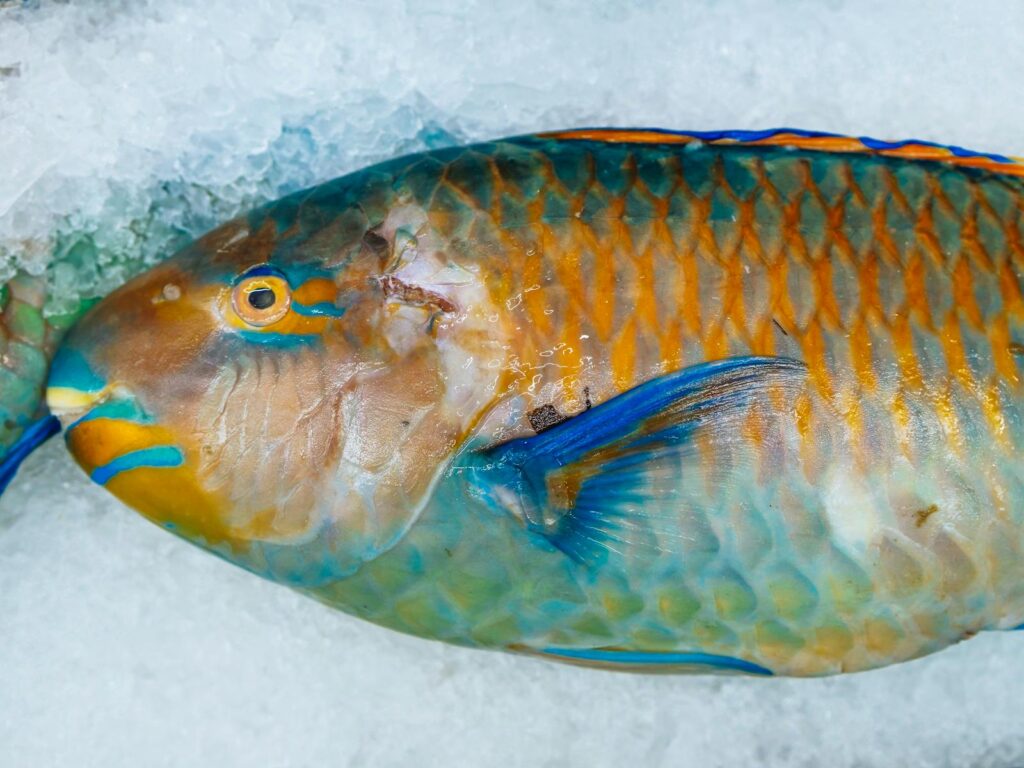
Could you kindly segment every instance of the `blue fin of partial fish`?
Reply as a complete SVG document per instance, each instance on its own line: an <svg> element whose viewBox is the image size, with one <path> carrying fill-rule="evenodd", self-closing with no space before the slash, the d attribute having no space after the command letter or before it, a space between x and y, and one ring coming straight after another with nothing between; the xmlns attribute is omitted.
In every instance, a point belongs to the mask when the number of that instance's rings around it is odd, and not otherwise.
<svg viewBox="0 0 1024 768"><path fill-rule="evenodd" d="M668 551L681 539L679 481L697 445L728 451L740 438L742 420L755 402L769 403L766 394L781 387L790 393L803 386L807 368L800 361L777 357L739 357L701 364L656 378L531 437L514 440L484 451L489 467L488 483L501 488L491 497L519 507L511 511L526 521L527 526L578 562L595 566L613 553L646 546ZM698 469L696 462L689 462L690 469Z"/></svg>
<svg viewBox="0 0 1024 768"><path fill-rule="evenodd" d="M0 463L0 494L2 494L13 478L24 459L49 438L60 431L60 423L57 418L51 415L47 415L28 426L18 440L11 447Z"/></svg>
<svg viewBox="0 0 1024 768"><path fill-rule="evenodd" d="M653 672L665 672L678 673L682 672L705 673L746 674L762 676L774 676L771 670L749 661L735 657L697 652L658 652L600 648L588 649L547 648L534 652L550 659L584 666L614 670L648 673Z"/></svg>

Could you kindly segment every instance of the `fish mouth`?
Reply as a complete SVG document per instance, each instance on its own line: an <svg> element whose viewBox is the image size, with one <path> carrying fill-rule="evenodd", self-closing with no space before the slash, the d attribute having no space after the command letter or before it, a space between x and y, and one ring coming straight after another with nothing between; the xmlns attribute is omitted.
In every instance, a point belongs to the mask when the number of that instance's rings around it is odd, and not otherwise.
<svg viewBox="0 0 1024 768"><path fill-rule="evenodd" d="M96 484L106 485L116 477L134 470L182 467L186 457L168 431L159 425L126 388L117 384L109 384L90 368L82 355L72 350L62 350L54 360L46 394L48 408L60 421L65 431L65 439L74 458Z"/></svg>
<svg viewBox="0 0 1024 768"><path fill-rule="evenodd" d="M97 484L106 485L116 477L134 470L182 467L186 457L166 429L155 423L151 416L139 406L136 400L121 393L115 396L89 398L86 393L57 391L53 397L48 389L48 404L61 421L65 431L65 439L74 458Z"/></svg>
<svg viewBox="0 0 1024 768"><path fill-rule="evenodd" d="M108 397L111 391L106 380L98 375L89 364L84 355L76 349L65 345L59 349L51 365L46 394L47 405L52 413L59 418L65 428L77 418Z"/></svg>
<svg viewBox="0 0 1024 768"><path fill-rule="evenodd" d="M47 392L47 404L62 423L68 448L75 460L91 479L155 524L205 546L223 542L230 546L242 546L223 522L224 500L211 494L196 476L194 466L172 430L160 422L133 393L130 386L97 374L78 350L64 346L53 361Z"/></svg>
<svg viewBox="0 0 1024 768"><path fill-rule="evenodd" d="M108 393L105 389L98 392L88 392L65 386L49 386L46 391L46 401L50 412L58 418L65 429L78 418L88 412L94 406L106 399Z"/></svg>

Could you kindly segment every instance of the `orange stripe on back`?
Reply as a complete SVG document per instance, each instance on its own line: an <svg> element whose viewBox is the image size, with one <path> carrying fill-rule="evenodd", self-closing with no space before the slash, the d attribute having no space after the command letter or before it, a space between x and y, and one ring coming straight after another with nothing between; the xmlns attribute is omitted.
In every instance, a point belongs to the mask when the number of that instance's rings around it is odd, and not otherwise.
<svg viewBox="0 0 1024 768"><path fill-rule="evenodd" d="M540 138L559 140L592 141L640 144L688 144L700 142L718 146L773 146L832 153L857 153L914 160L944 162L953 165L980 169L1013 176L1024 176L1024 159L976 152L914 140L889 142L862 137L843 136L786 130L770 131L679 132L652 129L579 129L538 134Z"/></svg>

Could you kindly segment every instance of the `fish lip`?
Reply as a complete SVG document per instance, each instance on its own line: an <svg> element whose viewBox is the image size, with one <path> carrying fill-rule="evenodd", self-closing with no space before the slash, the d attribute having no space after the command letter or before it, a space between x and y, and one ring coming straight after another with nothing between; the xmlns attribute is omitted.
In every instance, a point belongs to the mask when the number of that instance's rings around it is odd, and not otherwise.
<svg viewBox="0 0 1024 768"><path fill-rule="evenodd" d="M115 383L94 391L81 390L73 387L53 386L47 388L46 395L47 406L52 414L57 417L66 433L82 422L94 418L99 418L102 414L96 412L107 404L115 406L119 403L130 403L139 411L135 416L109 415L105 417L141 423L152 423L152 417L138 406L137 401L129 390Z"/></svg>
<svg viewBox="0 0 1024 768"><path fill-rule="evenodd" d="M159 433L149 435L154 439L138 441L138 434L129 433L126 440L122 429L126 426L130 429L140 427L146 430L159 426L148 412L142 408L130 392L122 386L110 385L92 393L72 387L53 387L48 389L48 405L61 422L68 442L76 459L82 460L78 450L83 450L89 476L96 484L105 485L113 478L140 468L179 468L186 464L185 450ZM90 444L95 446L97 439L95 431L85 438L87 444L75 446L73 434L78 426L87 422L98 423L100 432L99 444L107 444L110 453L97 463L90 453Z"/></svg>
<svg viewBox="0 0 1024 768"><path fill-rule="evenodd" d="M65 430L69 429L78 421L111 396L110 387L105 387L98 391L90 392L72 387L60 386L48 386L46 392L46 404L51 413L58 418Z"/></svg>

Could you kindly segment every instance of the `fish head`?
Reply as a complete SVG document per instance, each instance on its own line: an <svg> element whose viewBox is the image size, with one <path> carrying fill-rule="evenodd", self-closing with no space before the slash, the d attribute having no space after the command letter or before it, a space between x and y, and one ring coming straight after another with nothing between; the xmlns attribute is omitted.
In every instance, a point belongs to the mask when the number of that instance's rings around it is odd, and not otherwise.
<svg viewBox="0 0 1024 768"><path fill-rule="evenodd" d="M91 478L151 521L250 570L296 586L343 576L394 545L415 518L440 470L460 442L472 413L452 401L444 367L451 365L422 292L398 289L386 275L378 241L356 247L341 267L301 256L310 249L295 249L240 220L225 225L126 284L98 303L66 337L53 362L48 389L48 406L62 420L71 454Z"/></svg>

